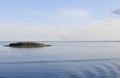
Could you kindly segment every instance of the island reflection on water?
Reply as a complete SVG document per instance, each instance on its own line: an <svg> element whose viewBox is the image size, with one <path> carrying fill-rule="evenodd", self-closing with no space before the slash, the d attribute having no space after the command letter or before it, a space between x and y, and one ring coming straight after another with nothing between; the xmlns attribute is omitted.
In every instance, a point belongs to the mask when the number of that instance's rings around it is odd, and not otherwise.
<svg viewBox="0 0 120 78"><path fill-rule="evenodd" d="M0 78L119 78L120 76L120 43L118 42L43 42L45 43L53 45L54 46L42 48L12 48L2 46L11 42L0 42Z"/></svg>

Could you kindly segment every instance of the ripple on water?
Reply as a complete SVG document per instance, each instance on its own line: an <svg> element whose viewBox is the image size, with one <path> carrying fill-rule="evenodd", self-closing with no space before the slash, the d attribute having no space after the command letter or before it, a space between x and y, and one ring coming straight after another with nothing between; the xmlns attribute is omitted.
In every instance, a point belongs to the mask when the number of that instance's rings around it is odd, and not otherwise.
<svg viewBox="0 0 120 78"><path fill-rule="evenodd" d="M87 63L80 63L75 72L75 69L74 72L78 74L73 74L77 77L75 78L119 78L120 76L119 77L120 71L120 66L117 62L119 61L116 62L116 66L113 62L114 61L110 61L109 60L105 61L95 61ZM77 73L80 72L79 74ZM83 65L85 66L82 66Z"/></svg>
<svg viewBox="0 0 120 78"><path fill-rule="evenodd" d="M107 76L113 78L117 78L117 74L115 69L114 68L111 64L112 63L106 62L108 63L103 63L103 67L106 68L106 72Z"/></svg>
<svg viewBox="0 0 120 78"><path fill-rule="evenodd" d="M106 73L106 72L102 66L102 65L98 63L99 64L94 64L91 69L91 70L96 73L95 76L96 74L96 78L107 78Z"/></svg>
<svg viewBox="0 0 120 78"><path fill-rule="evenodd" d="M10 72L8 72L8 76L5 76L5 78L16 78L14 77L19 78L40 78L38 77L47 78L119 78L120 76L119 77L120 71L120 65L119 60L103 60L101 61L88 61L82 62L78 61L74 62L67 62L63 61L62 63L62 61L58 62L59 61L55 62L57 61L50 63L52 62L42 63L44 62L36 63L24 63L20 64L22 63L18 63L16 64L15 62L15 66L17 66L17 68L19 67L22 66L27 70L20 69L19 70L18 72L15 72L17 70L19 69L14 69L12 71L11 69L11 65L14 68L13 64L2 64L2 66L8 66L8 68L6 68L11 70L12 73L13 72L15 73L10 74ZM19 72L21 70L23 70L24 73L21 73ZM2 69L1 65L0 68L1 69ZM33 67L35 69L32 69ZM32 64L32 68L31 67ZM0 72L1 74L1 70Z"/></svg>
<svg viewBox="0 0 120 78"><path fill-rule="evenodd" d="M119 77L120 77L120 65L119 61L112 61L111 64L112 67L116 73L116 76Z"/></svg>

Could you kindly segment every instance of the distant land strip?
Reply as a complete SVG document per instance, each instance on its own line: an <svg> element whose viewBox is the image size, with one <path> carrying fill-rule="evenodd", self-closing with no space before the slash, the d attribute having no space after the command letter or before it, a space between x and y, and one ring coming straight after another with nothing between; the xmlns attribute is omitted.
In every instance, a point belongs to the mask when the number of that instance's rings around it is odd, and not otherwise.
<svg viewBox="0 0 120 78"><path fill-rule="evenodd" d="M92 40L94 41L90 40L87 40L83 41L85 40L81 41L69 41L65 40L67 41L31 41L34 42L120 42L120 40ZM1 40L0 42L22 42L20 41L3 41ZM26 42L25 40L24 42ZM27 42L28 42L28 41L27 40Z"/></svg>

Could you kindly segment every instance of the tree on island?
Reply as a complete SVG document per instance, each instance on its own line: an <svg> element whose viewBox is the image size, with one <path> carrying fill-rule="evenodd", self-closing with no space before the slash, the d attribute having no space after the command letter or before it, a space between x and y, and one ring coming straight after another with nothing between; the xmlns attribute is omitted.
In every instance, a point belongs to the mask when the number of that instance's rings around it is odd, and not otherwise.
<svg viewBox="0 0 120 78"><path fill-rule="evenodd" d="M5 46L10 47L23 48L31 48L44 47L50 46L52 45L47 45L42 43L30 42L19 42L15 43L10 43L9 45L5 45Z"/></svg>

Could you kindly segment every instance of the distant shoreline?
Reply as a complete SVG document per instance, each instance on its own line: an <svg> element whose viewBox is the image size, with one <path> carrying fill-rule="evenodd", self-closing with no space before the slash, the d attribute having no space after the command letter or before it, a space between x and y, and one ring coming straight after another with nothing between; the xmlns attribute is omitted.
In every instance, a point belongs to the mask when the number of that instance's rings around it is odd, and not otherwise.
<svg viewBox="0 0 120 78"><path fill-rule="evenodd" d="M96 41L98 40L94 41L34 41L35 42L120 42L120 40L112 41L113 40L109 41L111 40L106 41L108 40L103 41L105 40L101 41ZM21 41L0 41L1 42L21 42ZM24 42L23 40L22 43L23 42ZM27 41L27 42L28 42L29 41ZM25 41L25 42L26 42L26 41ZM33 42L33 41L32 41L32 42Z"/></svg>

